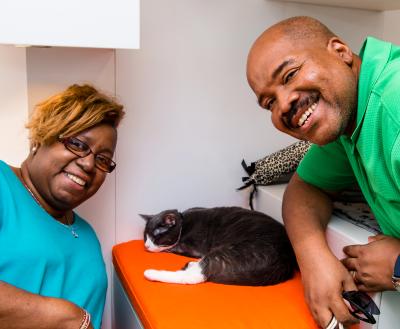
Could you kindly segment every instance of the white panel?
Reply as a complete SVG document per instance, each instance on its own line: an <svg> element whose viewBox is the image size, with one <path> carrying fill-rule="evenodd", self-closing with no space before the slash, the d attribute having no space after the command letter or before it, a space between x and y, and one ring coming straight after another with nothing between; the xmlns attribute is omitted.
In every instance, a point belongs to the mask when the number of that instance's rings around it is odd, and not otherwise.
<svg viewBox="0 0 400 329"><path fill-rule="evenodd" d="M329 6L333 6L362 9L384 11L382 10L387 10L400 9L400 2L397 0L272 0L274 1L278 1L293 2L313 4Z"/></svg>
<svg viewBox="0 0 400 329"><path fill-rule="evenodd" d="M218 0L168 0L147 0L142 2L142 45L139 51L117 51L117 92L128 109L128 115L120 133L120 142L118 146L117 199L117 242L141 237L144 224L137 213L154 213L167 208L183 209L194 206L247 205L247 199L235 189L241 185L241 177L246 175L240 165L243 158L251 162L289 144L295 140L275 131L270 122L270 115L258 107L255 97L247 84L245 69L248 50L255 39L266 27L281 19L294 15L312 15L325 22L340 35L344 36L357 52L366 35L372 33L378 36L382 34L381 15L375 12L259 0L244 1Z"/></svg>
<svg viewBox="0 0 400 329"><path fill-rule="evenodd" d="M99 89L111 95L115 95L115 73L114 69L115 55L115 50L71 48L28 48L27 55L29 98L29 107L32 108L36 103L74 83L90 83ZM107 176L104 184L96 194L77 209L78 213L90 222L94 228L100 240L109 278L109 287L102 329L111 329L111 289L112 285L111 276L111 249L115 242L115 172Z"/></svg>
<svg viewBox="0 0 400 329"><path fill-rule="evenodd" d="M112 329L144 329L144 328L136 312L132 306L128 297L123 287L117 274L114 269L113 274L113 312Z"/></svg>
<svg viewBox="0 0 400 329"><path fill-rule="evenodd" d="M28 154L29 148L28 137L28 133L25 127L28 116L28 100L27 85L26 62L26 50L23 48L16 48L12 46L0 46L0 97L1 101L0 112L0 129L1 133L0 144L0 159L11 165L19 167Z"/></svg>
<svg viewBox="0 0 400 329"><path fill-rule="evenodd" d="M382 294L381 310L381 314L379 317L379 324L378 329L391 329L399 327L400 319L399 309L400 301L400 296L399 292L395 291L387 291Z"/></svg>
<svg viewBox="0 0 400 329"><path fill-rule="evenodd" d="M139 0L73 0L63 1L41 0L1 0L0 5L0 43L7 44L21 44L55 46L95 47L100 48L139 48Z"/></svg>

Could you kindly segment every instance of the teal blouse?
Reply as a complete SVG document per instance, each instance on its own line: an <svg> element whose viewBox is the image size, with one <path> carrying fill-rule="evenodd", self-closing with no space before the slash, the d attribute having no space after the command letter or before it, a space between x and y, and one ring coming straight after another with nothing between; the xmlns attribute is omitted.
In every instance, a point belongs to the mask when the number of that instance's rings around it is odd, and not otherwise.
<svg viewBox="0 0 400 329"><path fill-rule="evenodd" d="M95 233L89 224L75 213L74 231L80 236L75 238L71 232L71 228L55 220L43 209L35 201L8 165L0 160L0 280L27 291L44 296L66 299L84 308L91 314L94 327L100 329L107 288L107 278L100 245Z"/></svg>

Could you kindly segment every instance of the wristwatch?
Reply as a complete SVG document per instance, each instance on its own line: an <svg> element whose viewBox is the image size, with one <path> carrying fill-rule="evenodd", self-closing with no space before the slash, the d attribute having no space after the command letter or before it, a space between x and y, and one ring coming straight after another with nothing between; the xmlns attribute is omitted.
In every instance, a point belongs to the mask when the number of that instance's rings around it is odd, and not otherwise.
<svg viewBox="0 0 400 329"><path fill-rule="evenodd" d="M397 258L394 269L392 277L392 282L395 289L400 292L400 254Z"/></svg>

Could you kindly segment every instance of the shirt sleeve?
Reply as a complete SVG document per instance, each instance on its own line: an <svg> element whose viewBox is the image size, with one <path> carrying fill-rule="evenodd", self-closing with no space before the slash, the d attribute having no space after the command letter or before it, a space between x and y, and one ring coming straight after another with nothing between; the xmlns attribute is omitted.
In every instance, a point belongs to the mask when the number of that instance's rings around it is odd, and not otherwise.
<svg viewBox="0 0 400 329"><path fill-rule="evenodd" d="M300 163L296 173L306 182L319 188L324 190L337 191L352 187L357 183L356 179L347 156L345 149L339 140L323 146L312 145Z"/></svg>

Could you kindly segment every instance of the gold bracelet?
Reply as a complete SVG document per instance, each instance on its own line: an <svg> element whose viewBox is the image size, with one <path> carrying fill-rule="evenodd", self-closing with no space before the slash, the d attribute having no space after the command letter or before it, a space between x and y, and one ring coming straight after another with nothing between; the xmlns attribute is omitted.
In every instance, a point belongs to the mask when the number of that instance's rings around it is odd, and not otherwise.
<svg viewBox="0 0 400 329"><path fill-rule="evenodd" d="M84 309L82 309L83 313L83 316L82 321L80 325L79 329L88 329L91 322L91 317L89 313Z"/></svg>

